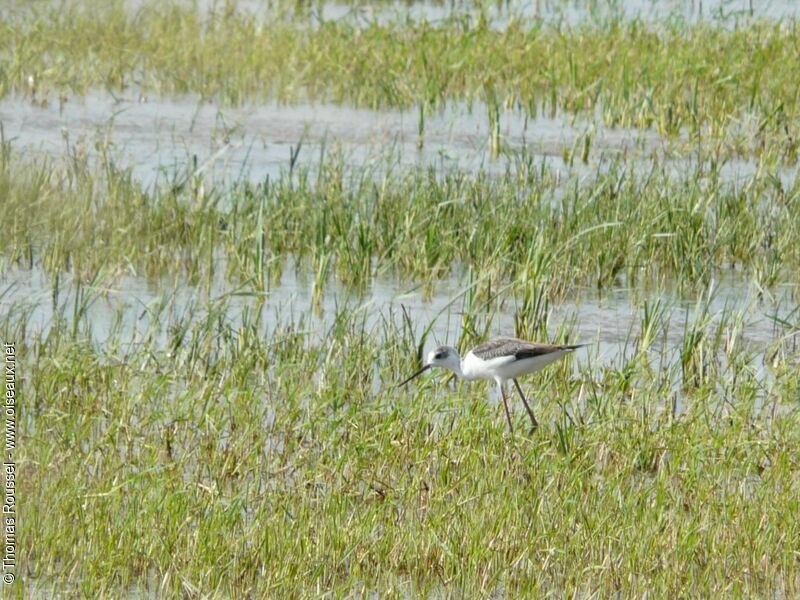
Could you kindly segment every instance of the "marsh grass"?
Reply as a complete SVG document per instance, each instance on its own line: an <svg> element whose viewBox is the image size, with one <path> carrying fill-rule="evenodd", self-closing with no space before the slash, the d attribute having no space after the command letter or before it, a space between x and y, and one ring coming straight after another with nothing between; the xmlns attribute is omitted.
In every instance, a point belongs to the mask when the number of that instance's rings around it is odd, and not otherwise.
<svg viewBox="0 0 800 600"><path fill-rule="evenodd" d="M320 336L280 322L266 327L255 309L233 327L225 301L161 325L168 334L166 346L147 340L132 345L121 339L95 343L85 327L57 319L48 330L38 330L12 311L0 323L3 339L17 339L24 373L20 426L21 564L26 564L25 586L49 587L91 596L141 592L188 596L304 596L378 593L382 595L549 594L564 591L592 594L796 595L800 583L794 540L800 535L797 448L800 427L795 394L799 385L795 353L779 361L769 381L759 381L751 363L736 363L723 342L735 318L722 318L716 328L687 323L684 347L705 344L740 366L674 392L664 380L682 368L683 351L654 371L645 357L657 348L645 341L663 326L664 311L647 310L643 318L652 325L631 342L636 354L596 368L582 362L578 371L566 363L526 382L543 427L534 435L507 436L499 405L488 401L484 385L450 387L434 376L400 392L392 385L411 368L427 333L405 313L388 313L371 327L359 312L344 307ZM681 395L681 411L670 400L673 392Z"/></svg>
<svg viewBox="0 0 800 600"><path fill-rule="evenodd" d="M19 490L22 507L20 562L27 568L19 592L50 589L91 597L133 593L194 596L438 595L542 595L569 591L601 594L794 595L800 587L794 541L800 533L796 449L798 440L796 313L779 318L771 348L755 348L744 340L742 313L727 308L712 314L709 290L673 345L668 342L670 308L648 303L621 354L602 363L593 350L525 382L542 426L534 436L524 435L522 410L515 411L518 435L507 436L501 408L481 384L451 387L436 375L400 391L393 384L413 369L432 342L431 325L402 310L368 320L364 307L337 306L323 330L312 326L312 307L293 320L266 320L260 284L269 275L247 262L243 286L175 312L168 297L146 305L150 328L133 338L116 324L100 339L92 332L92 305L120 272L131 268L169 279L177 265L217 265L194 254L200 242L217 244L229 264L243 251L262 258L297 250L275 244L273 233L298 222L319 245L315 293L329 260L356 241L366 247L346 264L355 265L374 248L353 236L349 223L375 215L344 182L350 180L335 167L316 184L301 171L276 190L238 187L229 208L193 202L190 186L144 191L108 164L99 174L79 159L54 170L48 162L19 169L7 152L0 187L12 202L32 202L36 212L15 204L3 254L9 263L30 261L52 270L54 318L42 326L28 305L11 305L0 320L0 336L17 341L21 361ZM462 350L491 334L501 298L517 297L516 333L544 339L572 340L571 323L551 323L549 291L565 261L539 241L525 247L526 272L511 280L482 276L470 267L460 306ZM398 211L373 222L368 231L394 227L431 206L431 198L461 198L479 208L486 179L448 181L416 174L405 185L419 186L420 202L403 204L403 187L380 207ZM437 208L445 248L459 221L460 201ZM542 226L537 240L567 220L559 203L545 205L559 218ZM503 211L525 206L502 190L514 180L496 187ZM237 293L252 294L252 303L234 310L229 300ZM414 246L414 259L431 268L426 246ZM591 236L564 232L568 249ZM599 227L606 246L619 242L610 227ZM306 225L311 205L328 216ZM581 215L605 197L594 189ZM374 203L379 185L362 183ZM209 286L208 271L194 274ZM493 236L493 220L480 223Z"/></svg>
<svg viewBox="0 0 800 600"><path fill-rule="evenodd" d="M209 597L432 596L794 597L800 595L800 514L798 309L774 310L772 337L759 343L748 337L747 309L713 303L716 277L736 272L766 299L778 285L794 287L800 263L800 193L796 177L780 179L776 169L796 160L798 47L795 23L752 22L733 28L672 22L660 29L614 20L573 28L516 22L499 31L480 18L455 17L436 24L260 20L230 3L205 15L195 6L86 4L8 11L0 21L0 95L20 92L36 103L96 87L162 93L192 92L221 102L308 99L417 109L420 146L430 112L453 100L486 103L491 153L511 158L505 173L350 167L327 153L313 166L298 161L301 144L292 148L289 169L276 179L213 182L196 162L144 188L101 142L92 151L72 144L63 159L19 153L0 139L0 269L44 273L50 313L1 290L0 337L16 342L20 375L18 460L20 597L50 592L85 597L156 596ZM526 436L523 412L516 407L517 434L508 436L501 409L484 384L452 385L436 374L398 391L394 383L414 369L436 340L434 326L402 307L372 315L369 303L324 305L325 289L333 280L361 293L380 277L412 283L429 294L454 273L464 285L446 310L459 326L454 342L462 351L496 333L499 315L513 305L514 334L540 340L575 341L575 315L554 321L551 309L580 285L604 293L621 285L645 296L617 353L608 359L594 346L524 382L542 427ZM509 108L599 114L603 122L707 141L686 163L617 159L564 182L552 166L504 146L499 120ZM195 289L195 299L183 304L175 290L134 308L140 329L128 329L129 306L117 309L98 336L95 309L122 276L137 276L158 290ZM312 303L270 318L271 291L286 267L307 275ZM728 151L760 157L750 178L727 178L725 156ZM591 163L595 131L591 125L564 154L565 163ZM650 286L698 299L693 311L646 295ZM744 118L757 120L756 136L741 126ZM676 332L676 310L686 315Z"/></svg>
<svg viewBox="0 0 800 600"><path fill-rule="evenodd" d="M498 124L500 108L516 107L535 117L540 111L596 115L607 125L655 130L667 138L686 132L693 140L728 140L738 153L758 156L766 149L792 164L797 157L799 107L796 86L800 61L797 26L794 22L748 21L732 27L705 22L691 24L674 19L659 27L613 18L572 27L516 19L500 30L483 19L458 14L437 24L400 21L367 24L347 19L312 24L302 20L261 17L228 3L206 14L194 5L148 3L134 11L118 3L86 2L27 10L8 10L0 25L0 97L12 92L25 93L38 103L62 94L85 94L90 88L103 87L115 93L128 88L159 94L197 93L201 98L239 104L252 100L324 100L373 108L388 107L419 108L421 133L424 111L450 102L487 100L492 122ZM490 141L495 151L500 142L494 129ZM743 131L744 120L753 125Z"/></svg>
<svg viewBox="0 0 800 600"><path fill-rule="evenodd" d="M313 274L318 298L332 277L354 289L365 288L377 274L434 283L459 269L479 274L479 295L513 282L555 300L579 285L608 289L623 282L633 287L671 280L684 289L703 289L723 272L738 271L765 292L800 267L800 200L796 180L782 184L766 167L745 180L726 181L715 168L701 165L677 176L668 164L652 161L649 171L629 169L622 161L600 167L589 177L560 181L551 168L521 162L500 176L419 169L401 172L346 168L341 160L327 159L315 168L295 166L292 172L258 184L244 180L223 184L204 183L178 174L147 190L105 152L95 159L73 150L64 161L34 156L20 158L8 145L0 157L0 201L11 216L0 223L0 243L7 262L24 267L39 265L54 278L67 271L87 281L104 268L112 277L125 274L210 286L216 275L260 293L268 289L289 256Z"/></svg>

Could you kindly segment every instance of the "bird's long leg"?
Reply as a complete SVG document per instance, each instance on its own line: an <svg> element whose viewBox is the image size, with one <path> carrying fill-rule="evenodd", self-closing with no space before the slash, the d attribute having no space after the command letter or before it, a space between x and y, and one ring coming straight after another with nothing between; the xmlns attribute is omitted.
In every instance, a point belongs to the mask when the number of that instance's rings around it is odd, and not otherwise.
<svg viewBox="0 0 800 600"><path fill-rule="evenodd" d="M498 382L505 409L505 412L510 432L513 434L513 427L509 407L507 399L505 393L503 384Z"/></svg>
<svg viewBox="0 0 800 600"><path fill-rule="evenodd" d="M528 413L532 423L532 430L538 429L538 423L526 399L516 378L513 381L519 394Z"/></svg>

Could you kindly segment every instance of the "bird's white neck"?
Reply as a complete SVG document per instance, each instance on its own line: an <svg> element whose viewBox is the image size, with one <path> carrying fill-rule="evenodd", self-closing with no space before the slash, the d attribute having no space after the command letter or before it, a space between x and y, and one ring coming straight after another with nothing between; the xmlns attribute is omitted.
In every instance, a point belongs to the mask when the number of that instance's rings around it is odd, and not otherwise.
<svg viewBox="0 0 800 600"><path fill-rule="evenodd" d="M458 364L458 369L456 373L459 379L470 381L480 378L480 377L476 372L471 360L471 359L475 358L469 353L465 359L459 359Z"/></svg>
<svg viewBox="0 0 800 600"><path fill-rule="evenodd" d="M463 368L463 362L460 356L457 354L454 356L449 356L447 362L441 365L454 373L458 379L464 379Z"/></svg>
<svg viewBox="0 0 800 600"><path fill-rule="evenodd" d="M465 379L464 375L463 370L462 360L460 358L459 361L454 370L455 375L459 379Z"/></svg>
<svg viewBox="0 0 800 600"><path fill-rule="evenodd" d="M470 379L465 375L464 368L464 361L459 355L454 362L450 367L455 374L458 379Z"/></svg>

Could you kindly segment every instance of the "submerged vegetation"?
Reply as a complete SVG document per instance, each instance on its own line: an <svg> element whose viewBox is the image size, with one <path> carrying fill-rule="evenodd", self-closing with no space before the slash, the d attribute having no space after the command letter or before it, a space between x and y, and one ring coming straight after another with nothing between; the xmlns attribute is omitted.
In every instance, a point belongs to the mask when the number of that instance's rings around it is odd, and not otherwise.
<svg viewBox="0 0 800 600"><path fill-rule="evenodd" d="M750 21L730 27L672 21L658 25L614 19L571 26L513 20L501 27L476 14L456 14L435 23L263 16L227 3L208 12L187 4L128 6L87 2L0 10L0 93L38 104L99 87L148 94L192 93L211 103L322 100L372 107L401 107L418 116L420 147L431 111L455 101L487 110L487 146L502 169L466 171L390 161L353 166L334 150L306 162L298 140L280 177L213 179L194 163L186 169L164 167L156 183L144 185L106 142L70 145L64 157L46 156L0 136L0 339L16 343L20 380L18 404L19 596L345 597L386 596L797 597L800 593L800 461L800 306L800 185L794 171L800 118L798 31L795 22ZM400 390L394 384L415 368L430 345L446 341L463 350L497 332L545 341L589 342L570 360L523 381L541 425L534 435L507 435L501 407L484 384L460 385L431 376ZM578 114L683 140L682 156L630 150L591 160L592 128L563 153L565 170L522 149L504 147L501 117L509 109ZM407 293L379 307L369 299L370 287L388 282L444 302L441 313L422 317L401 305ZM581 308L587 294L608 301L624 287L629 303L622 333ZM296 270L313 300L276 307L282 271ZM717 301L715 282L730 276L746 282L752 298ZM742 175L731 157L757 155ZM120 287L133 282L147 290L147 300ZM571 300L577 314L552 313ZM328 302L331 287L348 292Z"/></svg>

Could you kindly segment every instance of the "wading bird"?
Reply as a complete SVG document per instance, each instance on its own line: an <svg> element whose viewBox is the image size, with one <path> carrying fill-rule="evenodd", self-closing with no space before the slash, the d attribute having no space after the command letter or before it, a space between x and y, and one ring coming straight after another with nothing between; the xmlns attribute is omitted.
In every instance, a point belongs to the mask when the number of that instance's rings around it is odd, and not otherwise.
<svg viewBox="0 0 800 600"><path fill-rule="evenodd" d="M399 384L400 388L432 367L440 367L452 371L456 377L466 380L494 380L498 385L504 404L509 430L513 433L513 427L504 385L507 380L513 381L532 423L532 431L538 427L538 423L527 401L517 380L520 376L534 373L585 344L571 345L552 345L533 343L510 337L497 337L474 348L462 359L455 348L448 346L440 346L429 353L425 365L418 371Z"/></svg>

